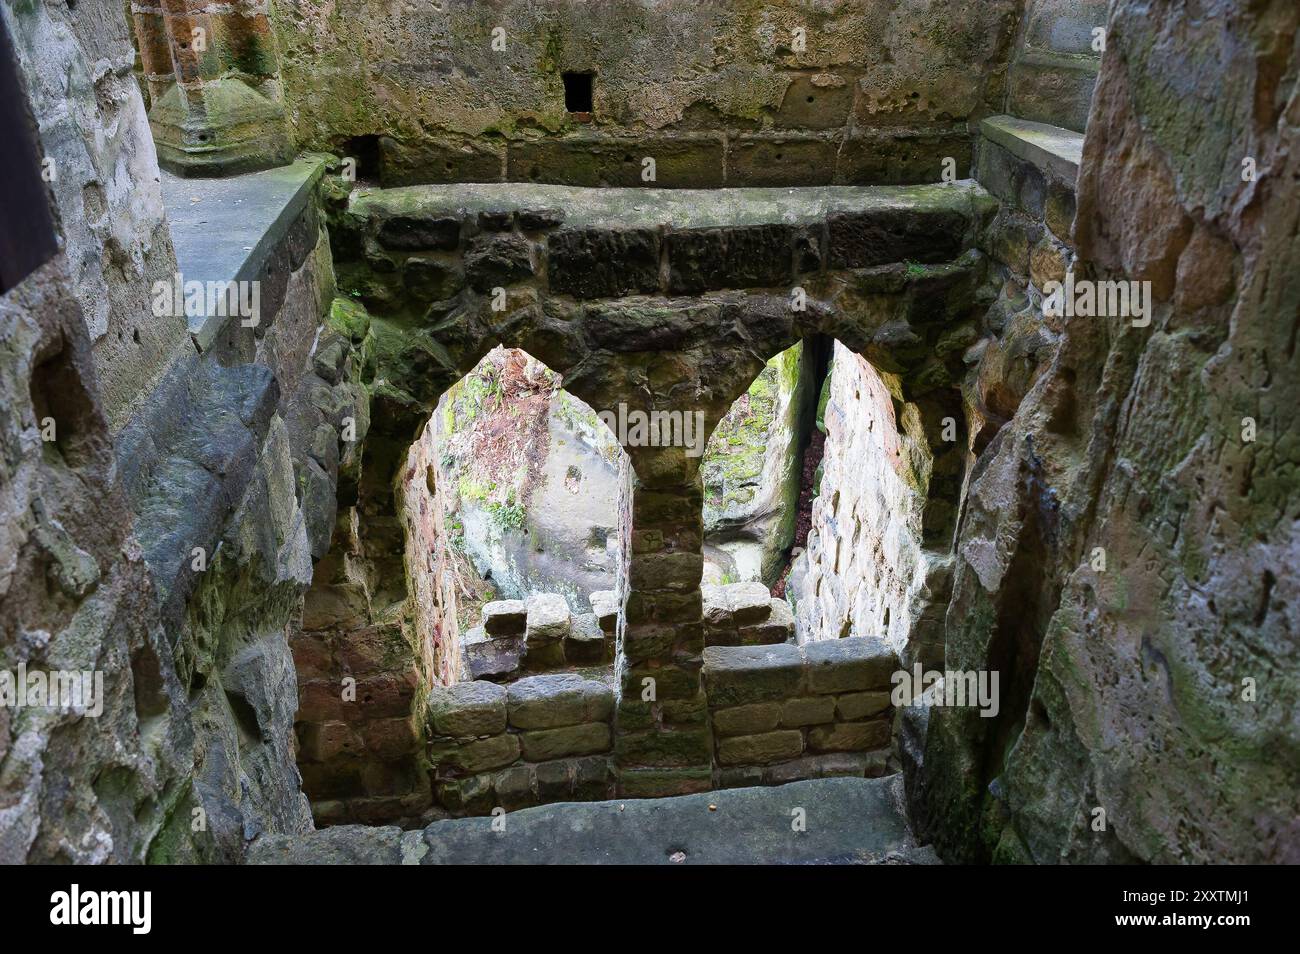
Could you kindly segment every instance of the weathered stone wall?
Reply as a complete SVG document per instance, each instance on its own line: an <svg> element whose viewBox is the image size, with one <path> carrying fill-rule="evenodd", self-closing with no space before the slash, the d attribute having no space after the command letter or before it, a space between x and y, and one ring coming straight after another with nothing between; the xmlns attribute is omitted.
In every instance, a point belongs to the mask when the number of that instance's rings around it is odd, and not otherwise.
<svg viewBox="0 0 1300 954"><path fill-rule="evenodd" d="M614 693L610 684L568 672L525 677L506 686L486 681L465 682L434 690L429 701L429 760L432 765L436 798L444 809L455 814L486 814L499 807L509 811L545 802L605 799L613 794L613 775L610 754L613 744Z"/></svg>
<svg viewBox="0 0 1300 954"><path fill-rule="evenodd" d="M383 4L356 0L325 7L297 0L274 5L288 114L301 146L375 155L384 185L442 182L542 181L580 185L642 186L643 158L654 158L660 187L935 182L945 156L965 170L970 158L969 119L1002 111L1006 67L1017 27L1018 4L1010 0L877 0L809 5L793 0L772 3L626 0L534 3L520 0L412 6L397 17ZM562 72L594 73L593 111L582 116L566 111ZM376 136L372 146L350 140Z"/></svg>
<svg viewBox="0 0 1300 954"><path fill-rule="evenodd" d="M911 774L911 797L941 852L948 858L1051 862L1295 862L1297 803L1297 606L1294 589L1297 440L1295 318L1300 302L1298 230L1300 10L1291 2L1202 4L1194 18L1183 3L1117 1L1113 7L1078 183L1076 277L1149 281L1154 305L1149 326L1122 316L1064 318L1056 353L976 463L964 512L946 634L948 668L1002 670L1002 714L991 720L957 708L931 711L922 772Z"/></svg>
<svg viewBox="0 0 1300 954"><path fill-rule="evenodd" d="M716 788L783 783L803 779L843 775L874 776L886 774L892 732L891 677L898 667L897 655L879 639L853 637L798 646L791 644L767 646L709 647L704 650L703 676L709 711Z"/></svg>
<svg viewBox="0 0 1300 954"><path fill-rule="evenodd" d="M802 454L812 423L812 409L816 401L813 362L801 342L771 359L743 396L736 401L710 437L703 460L706 581L721 584L757 580L771 586L780 575L793 542L802 474Z"/></svg>
<svg viewBox="0 0 1300 954"><path fill-rule="evenodd" d="M931 594L925 590L931 560L942 565L944 554L926 554L921 524L932 462L918 409L903 402L897 377L880 375L867 361L836 342L824 415L826 431L820 492L813 504L806 550L797 559L790 578L799 643L879 633L897 653L906 649Z"/></svg>
<svg viewBox="0 0 1300 954"><path fill-rule="evenodd" d="M1094 30L1106 27L1108 0L1027 0L1009 73L1006 112L1020 118L1051 124L1082 132L1086 125L1101 56L1097 46L1105 40L1094 35Z"/></svg>
<svg viewBox="0 0 1300 954"><path fill-rule="evenodd" d="M182 317L154 316L152 280L170 279L176 268L120 7L35 5L0 10L18 51L60 222L60 256L4 296L6 473L3 485L5 584L0 592L4 666L103 672L105 710L98 717L67 710L3 709L0 773L6 792L0 834L5 861L237 861L249 840L266 831L301 832L311 824L293 761L294 673L287 646L321 526L329 527L334 487L313 496L304 469L310 451L311 353L321 312L333 291L330 251L318 218L307 212L261 250L276 266L256 331L231 321L197 349ZM43 443L37 424L47 416L55 421L57 440Z"/></svg>
<svg viewBox="0 0 1300 954"><path fill-rule="evenodd" d="M158 167L139 87L132 73L135 54L121 5L95 0L78 11L63 3L6 4L0 11L16 51L46 159L51 162L45 171L58 213L69 275L85 318L102 408L115 432L189 341L183 316L155 316L151 309L153 282L171 280L176 266L160 191Z"/></svg>

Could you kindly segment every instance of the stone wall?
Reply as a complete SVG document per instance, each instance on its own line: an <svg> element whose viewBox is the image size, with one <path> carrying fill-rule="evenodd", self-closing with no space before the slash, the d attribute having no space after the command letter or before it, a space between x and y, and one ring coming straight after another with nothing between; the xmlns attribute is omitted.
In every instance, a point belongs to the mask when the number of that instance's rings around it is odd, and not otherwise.
<svg viewBox="0 0 1300 954"><path fill-rule="evenodd" d="M826 430L819 494L813 502L806 551L796 559L791 575L791 593L800 643L877 633L897 652L908 646L931 594L925 590L932 561L942 565L942 555L925 552L922 527L926 490L932 463L918 409L903 402L897 378L877 372L866 360L836 342L823 417Z"/></svg>
<svg viewBox="0 0 1300 954"><path fill-rule="evenodd" d="M466 682L433 690L429 702L429 754L438 804L454 814L485 814L499 808L509 811L545 802L605 799L613 794L613 776L610 755L613 744L614 693L610 684L569 673L529 676L505 686L486 681Z"/></svg>
<svg viewBox="0 0 1300 954"><path fill-rule="evenodd" d="M155 315L151 309L153 282L170 281L177 267L161 195L158 166L140 89L132 72L135 56L130 29L119 5L91 15L60 3L7 4L0 10L27 83L27 96L50 167L45 171L57 210L69 277L84 314L102 407L112 431L119 429L181 349L189 346L184 317Z"/></svg>
<svg viewBox="0 0 1300 954"><path fill-rule="evenodd" d="M898 667L897 655L881 641L864 636L800 645L709 647L704 650L703 682L708 701L715 785L722 788L769 784L840 775L869 776L885 775L892 735L891 677Z"/></svg>
<svg viewBox="0 0 1300 954"><path fill-rule="evenodd" d="M616 592L598 591L590 595L591 613L570 614L566 599L558 594L535 593L525 600L494 601L484 605L482 623L466 632L462 648L464 659L463 678L502 681L527 673L573 666L599 667L615 662L617 625L619 613Z"/></svg>
<svg viewBox="0 0 1300 954"><path fill-rule="evenodd" d="M719 584L757 580L771 586L781 574L794 541L804 449L812 423L815 394L815 358L799 343L771 359L743 396L736 401L710 437L702 463L707 581Z"/></svg>
<svg viewBox="0 0 1300 954"><path fill-rule="evenodd" d="M1107 27L1107 0L1028 0L1009 72L1006 111L1019 118L1046 123L1082 132L1086 125L1101 56L1094 30Z"/></svg>
<svg viewBox="0 0 1300 954"><path fill-rule="evenodd" d="M121 9L41 4L0 9L24 74L60 228L60 255L4 295L7 467L0 498L7 568L0 598L4 666L102 672L105 710L97 718L71 711L0 713L4 816L0 826L4 860L53 862L238 861L248 841L265 831L302 832L311 825L292 756L295 676L288 649L312 555L332 523L333 475L312 481L314 394L331 390L312 360L317 327L333 288L330 248L306 186L246 261L267 270L260 324L212 322L202 342L190 336L184 316L154 315L152 283L189 266L174 255ZM40 421L53 419L58 437L49 445L40 439ZM176 209L172 228L185 224L185 209Z"/></svg>
<svg viewBox="0 0 1300 954"><path fill-rule="evenodd" d="M933 709L924 738L924 772L908 774L916 814L946 859L1051 862L1295 862L1298 674L1295 482L1282 477L1297 467L1295 317L1300 301L1297 178L1300 173L1299 9L1289 0L1252 5L1211 1L1192 16L1184 3L1117 1L1111 6L1109 30L1078 178L1076 277L1151 282L1150 324L1122 315L1065 317L1054 355L981 456L969 484L947 624L947 667L1003 672L1002 714L994 720L956 709Z"/></svg>
<svg viewBox="0 0 1300 954"><path fill-rule="evenodd" d="M643 186L643 158L656 160L656 185L669 188L830 183L938 182L943 156L966 168L971 154L967 120L1001 110L1006 66L1017 25L1018 4L1010 0L915 0L809 5L793 0L765 4L634 0L536 3L514 0L411 8L396 18L385 5L362 0L326 7L298 0L274 5L287 110L301 146L360 154L387 186L435 182L539 181L583 185ZM562 73L594 74L592 111L566 112Z"/></svg>

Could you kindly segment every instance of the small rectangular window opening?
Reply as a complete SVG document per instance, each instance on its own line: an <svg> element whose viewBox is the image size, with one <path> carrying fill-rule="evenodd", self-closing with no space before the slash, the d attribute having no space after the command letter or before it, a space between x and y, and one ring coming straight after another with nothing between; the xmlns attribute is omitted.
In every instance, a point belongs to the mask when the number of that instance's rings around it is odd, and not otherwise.
<svg viewBox="0 0 1300 954"><path fill-rule="evenodd" d="M593 91L594 73L566 72L562 74L565 94L565 107L569 113L590 114L593 109Z"/></svg>

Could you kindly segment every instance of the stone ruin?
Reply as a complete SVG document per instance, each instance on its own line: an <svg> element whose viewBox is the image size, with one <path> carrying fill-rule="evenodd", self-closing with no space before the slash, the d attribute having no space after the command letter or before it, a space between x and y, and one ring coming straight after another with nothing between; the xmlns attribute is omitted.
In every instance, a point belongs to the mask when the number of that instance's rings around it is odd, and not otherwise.
<svg viewBox="0 0 1300 954"><path fill-rule="evenodd" d="M1112 0L868 0L862 3L511 0L391 10L380 4L115 5L87 1L0 5L5 175L0 266L0 862L525 861L546 849L572 860L871 861L1157 863L1297 861L1297 796L1296 423L1300 120L1296 4ZM696 437L753 442L724 466L677 442L613 433L600 587L492 592L466 586L453 507L461 492L427 439L443 398L497 346L531 355L577 400L615 421L700 421ZM101 699L16 705L17 672L102 674ZM765 374L782 382L755 437L732 414ZM997 673L997 707L942 704L949 686ZM786 797L819 804L828 824L791 839ZM484 841L481 817L508 811L519 840ZM672 826L712 812L718 824L683 849ZM514 532L522 502L480 494Z"/></svg>

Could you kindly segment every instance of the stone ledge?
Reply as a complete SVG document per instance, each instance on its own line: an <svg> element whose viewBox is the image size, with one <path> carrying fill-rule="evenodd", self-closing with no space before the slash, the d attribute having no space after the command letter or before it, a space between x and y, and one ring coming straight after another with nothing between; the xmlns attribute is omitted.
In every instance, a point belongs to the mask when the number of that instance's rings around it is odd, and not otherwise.
<svg viewBox="0 0 1300 954"><path fill-rule="evenodd" d="M161 187L179 270L185 281L218 282L254 280L261 278L283 239L305 209L326 165L323 158L305 157L285 167L219 179L185 179L162 171ZM188 329L198 351L207 351L229 321L224 315L187 316ZM222 241L213 241L213 235L222 235Z"/></svg>
<svg viewBox="0 0 1300 954"><path fill-rule="evenodd" d="M255 864L335 863L340 864L615 864L898 863L936 863L932 850L917 848L902 813L901 776L882 778L826 778L773 787L739 788L670 798L548 805L510 814L510 837L502 838L489 818L456 819L436 822L421 832L402 833L396 828L335 827L302 835L262 835L250 850L249 861ZM808 809L807 831L792 831L790 809L795 806Z"/></svg>
<svg viewBox="0 0 1300 954"><path fill-rule="evenodd" d="M1005 115L982 119L980 128L983 137L1009 151L1014 155L1071 184L1076 180L1081 159L1084 136L1067 129Z"/></svg>

